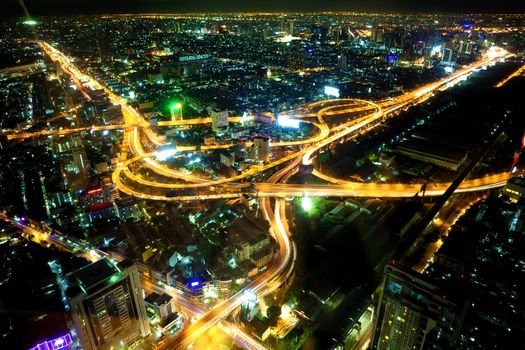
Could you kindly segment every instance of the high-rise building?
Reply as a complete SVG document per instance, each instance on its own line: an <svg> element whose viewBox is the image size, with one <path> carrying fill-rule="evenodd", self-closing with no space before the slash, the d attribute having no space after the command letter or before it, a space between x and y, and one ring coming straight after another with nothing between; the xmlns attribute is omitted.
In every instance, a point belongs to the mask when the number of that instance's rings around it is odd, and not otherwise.
<svg viewBox="0 0 525 350"><path fill-rule="evenodd" d="M270 139L267 137L258 136L253 139L252 154L252 158L261 161L268 162L269 160Z"/></svg>
<svg viewBox="0 0 525 350"><path fill-rule="evenodd" d="M447 49L444 49L442 58L441 63L443 65L455 65L456 61L456 52L449 48L445 48Z"/></svg>
<svg viewBox="0 0 525 350"><path fill-rule="evenodd" d="M466 300L449 294L429 280L426 276L411 270L388 264L385 269L382 294L377 308L374 332L372 342L372 349L376 350L435 349L452 349L457 340L466 310Z"/></svg>
<svg viewBox="0 0 525 350"><path fill-rule="evenodd" d="M149 326L137 268L132 262L126 260L116 265L106 259L102 259L81 269L70 276L71 287L66 291L71 307L71 315L82 349L87 350L105 350L125 348L131 344L150 334Z"/></svg>

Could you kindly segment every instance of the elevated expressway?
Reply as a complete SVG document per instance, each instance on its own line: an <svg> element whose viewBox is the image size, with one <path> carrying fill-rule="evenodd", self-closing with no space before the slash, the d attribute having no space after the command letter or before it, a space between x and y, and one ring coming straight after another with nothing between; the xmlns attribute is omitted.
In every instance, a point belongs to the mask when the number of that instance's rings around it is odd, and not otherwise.
<svg viewBox="0 0 525 350"><path fill-rule="evenodd" d="M157 152L153 149L145 150L141 142L144 137L149 143L159 147L165 143L162 137L154 133L146 120L123 99L77 69L67 57L46 43L38 42L52 59L58 61L77 83L88 88L104 89L114 104L121 104L126 122L120 126L124 131L124 144L119 165L112 175L119 191L141 198L153 200L177 201L239 197L246 193L257 194L263 214L271 225L271 231L280 247L270 268L231 298L220 303L199 318L163 347L173 349L185 348L190 345L212 326L218 323L223 325L222 320L240 306L244 299L244 291L249 290L260 295L270 293L281 285L288 277L293 269L295 250L287 227L283 197L296 196L353 196L380 197L406 197L416 195L424 184L395 184L353 183L331 178L314 171L316 175L331 183L327 185L298 185L286 184L286 180L295 172L300 164L310 165L315 154L332 143L366 132L378 125L386 118L394 117L397 111L428 99L435 90L442 89L452 82L469 75L475 70L509 56L504 50L493 51L476 63L461 69L441 80L404 94L394 99L376 103L352 99L330 100L312 103L299 110L305 113L293 114L299 118L318 118L314 123L320 130L312 139L272 144L276 147L290 145L301 147L297 151L266 164L251 168L238 176L217 180L199 177L170 168L154 159ZM478 191L502 186L509 177L508 172L464 181L457 191ZM173 178L173 182L158 182L133 173L129 168L136 162L166 178ZM235 183L257 175L280 165L285 166L272 175L266 183ZM339 116L367 112L337 126L329 127L324 118L331 116ZM426 195L440 195L447 189L448 183L427 186ZM166 195L166 191L192 189L201 193L184 196L171 197ZM209 123L209 118L201 118L198 123ZM273 209L270 197L276 197ZM128 148L134 156L128 159ZM260 348L260 344L246 347ZM178 150L198 150L194 148ZM234 329L232 334L239 334ZM319 108L316 112L310 111Z"/></svg>

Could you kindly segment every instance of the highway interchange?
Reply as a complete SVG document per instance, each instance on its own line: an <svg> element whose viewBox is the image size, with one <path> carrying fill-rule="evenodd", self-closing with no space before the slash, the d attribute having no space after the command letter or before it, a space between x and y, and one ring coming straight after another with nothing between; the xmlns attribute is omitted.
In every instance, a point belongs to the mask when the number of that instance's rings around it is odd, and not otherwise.
<svg viewBox="0 0 525 350"><path fill-rule="evenodd" d="M101 84L79 70L68 57L47 43L40 41L40 45L53 61L60 63L64 71L69 74L86 97L85 89L104 89L113 103L121 105L124 115L124 125L104 125L82 128L20 133L9 135L7 139L23 139L32 137L65 135L85 130L95 131L119 129L123 130L123 145L119 163L112 175L113 181L119 190L129 195L150 200L177 201L214 199L256 195L264 216L271 223L271 233L279 245L279 249L270 267L229 299L221 302L209 310L203 310L187 300L179 300L181 293L169 287L147 285L149 289L159 289L175 297L184 313L196 319L161 347L172 349L186 348L212 327L217 324L236 339L238 343L250 349L265 349L262 345L234 325L223 320L240 306L247 290L262 296L269 294L285 282L293 270L296 254L287 223L285 198L308 196L391 197L411 197L419 193L423 184L364 183L335 179L314 169L312 174L326 181L327 185L286 184L287 180L303 165L309 165L317 153L335 143L357 137L379 125L385 119L395 117L403 110L428 99L437 90L442 90L467 77L475 71L510 56L505 50L493 49L478 62L460 69L443 79L392 99L375 102L353 99L334 99L311 103L295 110L282 113L313 124L319 131L310 139L272 143L272 147L294 146L294 151L282 157L249 169L233 177L217 179L199 177L167 166L155 158L157 151L155 147L163 146L166 142L164 137L154 132L149 122L124 99L110 91ZM500 187L512 176L508 172L464 181L456 192L480 191ZM179 121L159 122L158 127L194 125L211 123L211 118L199 118ZM201 145L177 147L178 152L229 149L233 144L223 145ZM159 176L173 181L160 182L154 178L147 179L144 174L136 174L132 171L138 163ZM427 185L426 196L440 196L449 187L449 183ZM242 182L274 168L278 169L264 182ZM334 116L351 116L338 126L330 126L329 119ZM165 194L171 190L183 190L191 188L196 193L171 196ZM231 117L230 123L246 122L245 117Z"/></svg>

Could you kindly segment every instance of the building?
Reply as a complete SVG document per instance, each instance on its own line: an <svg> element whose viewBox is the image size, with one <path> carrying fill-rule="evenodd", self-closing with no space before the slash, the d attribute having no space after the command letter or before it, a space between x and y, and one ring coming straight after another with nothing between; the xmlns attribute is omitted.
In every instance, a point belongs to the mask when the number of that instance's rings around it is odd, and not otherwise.
<svg viewBox="0 0 525 350"><path fill-rule="evenodd" d="M172 121L176 121L181 120L183 119L182 110L182 105L179 103L177 103L170 106L170 116Z"/></svg>
<svg viewBox="0 0 525 350"><path fill-rule="evenodd" d="M97 220L117 216L117 209L113 203L114 197L112 192L113 186L96 186L89 188L79 196L80 202L85 209L87 219L91 222Z"/></svg>
<svg viewBox="0 0 525 350"><path fill-rule="evenodd" d="M106 109L102 113L104 121L107 124L120 124L124 123L124 118L121 106L119 105L108 105Z"/></svg>
<svg viewBox="0 0 525 350"><path fill-rule="evenodd" d="M136 219L140 218L142 215L136 199L135 197L129 196L128 197L120 198L115 200L115 205L118 211L117 213L119 218L123 220L126 220L131 218Z"/></svg>
<svg viewBox="0 0 525 350"><path fill-rule="evenodd" d="M32 100L33 120L37 120L44 117L49 114L53 112L52 107L51 99L50 99L48 83L44 74L38 74L33 77L32 94Z"/></svg>
<svg viewBox="0 0 525 350"><path fill-rule="evenodd" d="M384 30L379 28L375 28L371 33L370 39L372 42L380 44L384 42Z"/></svg>
<svg viewBox="0 0 525 350"><path fill-rule="evenodd" d="M436 165L440 167L455 171L459 169L467 159L468 152L466 150L450 145L423 139L411 138L401 142L397 147L395 151L397 153L413 159Z"/></svg>
<svg viewBox="0 0 525 350"><path fill-rule="evenodd" d="M132 262L126 260L116 265L106 259L102 259L85 267L69 276L70 286L66 292L71 308L71 315L82 349L87 350L105 350L125 348L144 337L150 334L150 331L137 268Z"/></svg>
<svg viewBox="0 0 525 350"><path fill-rule="evenodd" d="M241 318L246 321L250 322L257 314L259 312L258 305L258 298L256 294L255 293L245 289L244 294L245 297L242 304L241 305Z"/></svg>
<svg viewBox="0 0 525 350"><path fill-rule="evenodd" d="M525 182L523 178L517 177L518 178L514 178L507 181L506 185L503 190L503 194L509 197L510 201L514 203L516 203L522 198L525 196Z"/></svg>
<svg viewBox="0 0 525 350"><path fill-rule="evenodd" d="M382 294L377 309L374 332L372 340L372 349L377 350L432 349L452 349L457 340L466 310L466 303L457 303L450 301L455 299L428 279L425 275L420 274L411 270L388 264L385 269Z"/></svg>
<svg viewBox="0 0 525 350"><path fill-rule="evenodd" d="M229 122L228 115L229 115L228 111L221 111L214 108L211 110L212 124L212 129L215 131L220 131L224 130L228 128Z"/></svg>
<svg viewBox="0 0 525 350"><path fill-rule="evenodd" d="M174 312L173 298L166 294L160 294L153 292L146 297L145 301L146 309L150 318L156 318L161 321L169 318Z"/></svg>
<svg viewBox="0 0 525 350"><path fill-rule="evenodd" d="M456 64L456 59L457 53L453 50L449 48L445 48L443 52L442 59L440 64L443 65L445 65L452 66Z"/></svg>
<svg viewBox="0 0 525 350"><path fill-rule="evenodd" d="M99 204L111 202L113 201L112 186L95 186L93 187L87 188L85 192L80 196L80 202L84 207L88 207Z"/></svg>
<svg viewBox="0 0 525 350"><path fill-rule="evenodd" d="M347 56L345 55L339 55L338 58L338 69L342 71L346 71L347 69Z"/></svg>
<svg viewBox="0 0 525 350"><path fill-rule="evenodd" d="M220 156L220 162L226 166L228 167L232 167L235 163L235 153L233 152L229 152L231 153L221 153Z"/></svg>
<svg viewBox="0 0 525 350"><path fill-rule="evenodd" d="M288 35L289 35L293 36L294 34L294 20L290 20L288 23Z"/></svg>
<svg viewBox="0 0 525 350"><path fill-rule="evenodd" d="M174 77L184 80L195 78L200 76L203 63L207 61L211 56L207 54L198 54L196 55L161 55L161 60L159 69L159 73L162 75L164 80Z"/></svg>
<svg viewBox="0 0 525 350"><path fill-rule="evenodd" d="M270 148L270 138L261 136L258 136L253 139L253 144L251 152L251 158L257 160L265 162L269 162Z"/></svg>
<svg viewBox="0 0 525 350"><path fill-rule="evenodd" d="M160 294L153 292L147 296L145 300L148 317L154 322L158 330L163 333L172 333L181 326L183 321L181 315L174 310L173 298L165 293Z"/></svg>
<svg viewBox="0 0 525 350"><path fill-rule="evenodd" d="M103 203L97 204L90 206L86 209L86 215L89 222L93 222L93 221L115 217L117 214L114 203L112 202Z"/></svg>
<svg viewBox="0 0 525 350"><path fill-rule="evenodd" d="M242 220L237 220L229 229L228 234L228 238L234 247L235 257L237 261L245 261L253 258L256 262L264 260L269 255L271 259L274 247L273 241L267 233L267 227L265 223L258 219L252 218L247 216Z"/></svg>

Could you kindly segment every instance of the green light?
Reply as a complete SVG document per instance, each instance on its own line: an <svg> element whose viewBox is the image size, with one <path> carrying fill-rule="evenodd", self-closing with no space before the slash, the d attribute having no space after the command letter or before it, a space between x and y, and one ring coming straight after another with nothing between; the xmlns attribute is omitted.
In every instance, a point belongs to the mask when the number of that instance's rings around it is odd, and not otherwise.
<svg viewBox="0 0 525 350"><path fill-rule="evenodd" d="M25 21L24 20L23 24L32 26L37 25L37 22L34 20L30 19Z"/></svg>
<svg viewBox="0 0 525 350"><path fill-rule="evenodd" d="M170 108L174 110L178 110L181 109L182 106L181 103L175 103L171 105L170 104Z"/></svg>
<svg viewBox="0 0 525 350"><path fill-rule="evenodd" d="M312 198L304 196L301 201L301 205L304 211L308 212L312 210L313 206Z"/></svg>
<svg viewBox="0 0 525 350"><path fill-rule="evenodd" d="M114 283L118 281L121 276L119 275L121 274L116 274L112 276L111 276L109 280L109 283L113 284Z"/></svg>

